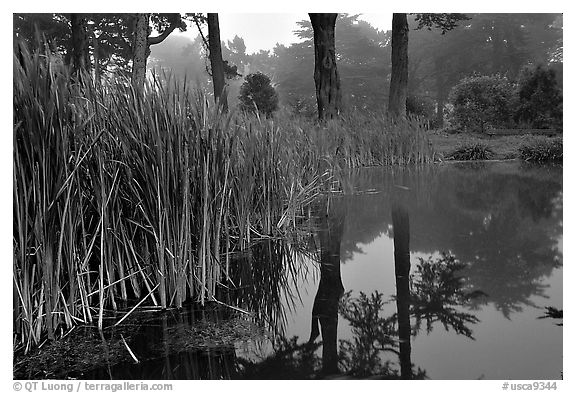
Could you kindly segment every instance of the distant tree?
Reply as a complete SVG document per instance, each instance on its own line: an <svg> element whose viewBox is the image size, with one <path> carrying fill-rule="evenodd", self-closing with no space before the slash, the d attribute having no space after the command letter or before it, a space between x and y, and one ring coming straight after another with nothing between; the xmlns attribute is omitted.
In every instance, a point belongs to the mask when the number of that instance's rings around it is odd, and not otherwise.
<svg viewBox="0 0 576 393"><path fill-rule="evenodd" d="M199 35L192 41L187 37L183 35L171 35L160 45L154 46L151 51L150 62L154 70L163 72L156 72L158 78L168 74L182 81L186 78L187 83L199 84L198 87L207 88L210 83L210 76L206 68L207 51L204 46L202 39Z"/></svg>
<svg viewBox="0 0 576 393"><path fill-rule="evenodd" d="M223 58L228 58L229 62L237 67L242 67L241 70L249 63L249 59L246 53L246 46L243 38L242 38L237 35L235 35L233 39L227 41L227 45L222 45L223 54Z"/></svg>
<svg viewBox="0 0 576 393"><path fill-rule="evenodd" d="M315 64L314 77L318 110L318 118L321 120L333 118L339 115L341 103L340 81L336 61L335 38L335 27L338 14L334 13L310 13L309 15L314 34L314 42Z"/></svg>
<svg viewBox="0 0 576 393"><path fill-rule="evenodd" d="M547 69L541 66L533 67L528 66L523 69L518 80L518 107L515 114L515 121L523 123L527 123L536 128L543 128L562 127L562 96L556 80L555 73L552 69Z"/></svg>
<svg viewBox="0 0 576 393"><path fill-rule="evenodd" d="M271 116L274 111L278 109L278 96L274 88L271 84L270 78L262 73L258 72L256 73L247 75L240 89L240 108L245 111L252 112L257 111L264 114L268 117Z"/></svg>

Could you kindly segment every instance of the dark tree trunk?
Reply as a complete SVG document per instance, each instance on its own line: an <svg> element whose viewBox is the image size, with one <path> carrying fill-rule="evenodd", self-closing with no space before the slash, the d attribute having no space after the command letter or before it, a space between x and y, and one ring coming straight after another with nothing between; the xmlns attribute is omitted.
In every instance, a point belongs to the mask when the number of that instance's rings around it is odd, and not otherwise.
<svg viewBox="0 0 576 393"><path fill-rule="evenodd" d="M225 110L227 109L227 99L225 89L225 82L224 65L222 55L220 36L218 14L216 13L208 13L207 17L208 29L209 53L213 83L215 101Z"/></svg>
<svg viewBox="0 0 576 393"><path fill-rule="evenodd" d="M133 64L132 65L132 85L139 90L143 88L146 76L146 65L148 54L148 45L147 41L149 32L149 14L140 13L135 15L134 20L134 33L132 47Z"/></svg>
<svg viewBox="0 0 576 393"><path fill-rule="evenodd" d="M396 279L398 327L400 344L399 344L401 375L402 379L412 379L411 349L410 302L410 290L409 279L410 265L409 242L409 218L408 213L404 207L394 203L392 211L392 215L394 240L395 275Z"/></svg>
<svg viewBox="0 0 576 393"><path fill-rule="evenodd" d="M340 81L337 69L335 50L335 26L338 13L309 13L314 33L315 66L314 77L318 110L318 115L320 120L337 117L340 110L341 100Z"/></svg>
<svg viewBox="0 0 576 393"><path fill-rule="evenodd" d="M341 202L331 201L328 216L323 215L319 224L320 256L321 254L320 277L317 293L313 302L311 332L309 343L314 342L321 332L322 346L322 375L332 375L338 373L338 340L337 336L338 320L338 307L340 299L344 292L341 276L341 270L340 249L345 215L344 206Z"/></svg>
<svg viewBox="0 0 576 393"><path fill-rule="evenodd" d="M76 72L88 69L90 64L89 53L88 36L86 24L86 17L82 14L73 13L71 16L71 32L72 54L71 61L73 69Z"/></svg>
<svg viewBox="0 0 576 393"><path fill-rule="evenodd" d="M406 104L408 80L408 33L409 31L406 13L394 13L392 24L392 50L391 57L392 67L390 87L388 112L393 118L406 117Z"/></svg>

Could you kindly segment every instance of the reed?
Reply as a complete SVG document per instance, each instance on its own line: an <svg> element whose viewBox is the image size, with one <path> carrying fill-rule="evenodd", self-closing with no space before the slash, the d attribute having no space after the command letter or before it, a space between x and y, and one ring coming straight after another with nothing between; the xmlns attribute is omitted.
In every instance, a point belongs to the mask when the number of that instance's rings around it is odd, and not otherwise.
<svg viewBox="0 0 576 393"><path fill-rule="evenodd" d="M14 134L13 171L14 253L13 264L15 300L14 315L15 345L27 351L41 343L44 338L53 339L76 324L97 322L103 330L105 312L125 306L126 301L146 299L161 307L181 307L185 299L207 302L216 299L219 288L232 280L230 255L247 249L256 240L283 237L294 227L301 209L331 184L329 180L340 168L370 165L422 163L434 159L421 125L415 118L399 124L382 118L357 115L320 125L284 114L269 120L257 116L222 112L204 93L168 77L150 79L142 92L134 90L125 78L96 85L88 74L73 74L45 49L31 53L19 44L14 57Z"/></svg>

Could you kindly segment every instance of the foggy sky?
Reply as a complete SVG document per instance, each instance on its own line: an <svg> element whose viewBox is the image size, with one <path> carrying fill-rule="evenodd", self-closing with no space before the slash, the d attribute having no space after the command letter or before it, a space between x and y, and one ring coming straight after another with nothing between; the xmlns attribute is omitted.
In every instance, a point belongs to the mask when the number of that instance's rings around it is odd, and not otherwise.
<svg viewBox="0 0 576 393"><path fill-rule="evenodd" d="M296 22L303 20L309 20L307 13L219 13L219 19L221 40L226 42L233 39L236 34L243 38L246 46L246 52L250 54L262 50L271 50L275 47L277 43L288 45L300 41L292 32L298 28ZM391 26L392 13L367 13L361 15L359 19L365 20L375 27L381 30L389 30ZM197 34L197 29L192 24L185 33L179 33L175 32L175 34L182 34L193 39Z"/></svg>

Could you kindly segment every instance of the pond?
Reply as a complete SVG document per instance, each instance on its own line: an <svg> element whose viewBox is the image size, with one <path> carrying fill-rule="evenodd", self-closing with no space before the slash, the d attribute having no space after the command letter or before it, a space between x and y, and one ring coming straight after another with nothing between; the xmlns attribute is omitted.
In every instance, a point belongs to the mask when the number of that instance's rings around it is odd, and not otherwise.
<svg viewBox="0 0 576 393"><path fill-rule="evenodd" d="M282 379L339 378L522 379L562 379L562 262L563 258L562 211L562 167L535 166L515 161L441 164L422 168L369 168L351 172L341 178L336 189L299 218L301 225L291 241L272 240L258 243L235 260L230 274L236 281L222 288L220 299L224 303L162 312L141 312L122 328L108 329L101 339L94 329L86 329L69 344L59 343L58 353L67 353L68 364L41 375L28 370L22 377L40 377L104 379ZM104 354L79 367L74 364L75 352ZM91 350L79 345L78 341L98 347ZM46 357L44 363L54 363L54 358Z"/></svg>

